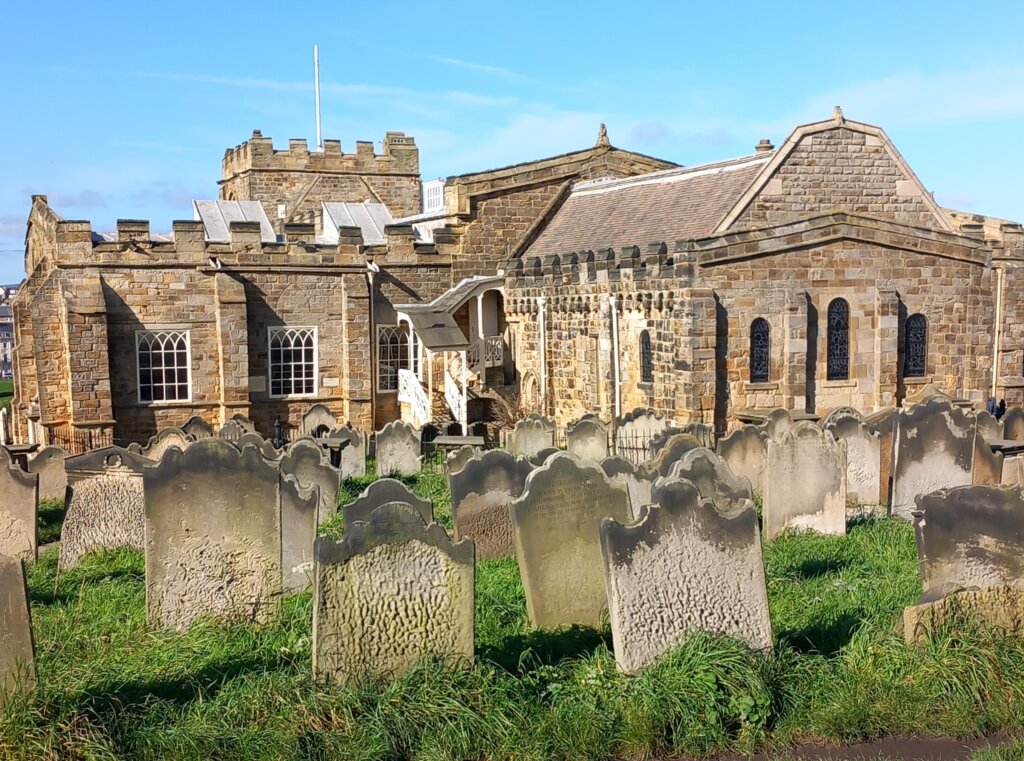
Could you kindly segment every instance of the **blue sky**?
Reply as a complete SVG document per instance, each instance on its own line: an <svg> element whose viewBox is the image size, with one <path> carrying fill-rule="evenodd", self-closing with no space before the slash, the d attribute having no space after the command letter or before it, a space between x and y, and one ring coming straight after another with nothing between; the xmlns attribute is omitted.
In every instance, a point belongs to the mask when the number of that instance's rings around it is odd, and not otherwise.
<svg viewBox="0 0 1024 761"><path fill-rule="evenodd" d="M320 43L324 133L352 151L356 140L380 141L388 129L416 136L424 179L499 166L593 145L601 121L615 145L689 165L744 154L765 136L778 145L797 124L827 118L838 103L848 118L881 125L941 204L1013 219L1024 220L1024 74L1020 38L1024 9L1021 3L822 3L546 2L230 3L17 3L5 8L0 58L0 283L23 276L23 240L30 193L44 193L64 218L92 220L96 230L111 230L117 218L151 218L153 231L169 230L172 219L191 217L190 198L216 198L222 153L258 128L283 148L291 136L313 139L312 44Z"/></svg>

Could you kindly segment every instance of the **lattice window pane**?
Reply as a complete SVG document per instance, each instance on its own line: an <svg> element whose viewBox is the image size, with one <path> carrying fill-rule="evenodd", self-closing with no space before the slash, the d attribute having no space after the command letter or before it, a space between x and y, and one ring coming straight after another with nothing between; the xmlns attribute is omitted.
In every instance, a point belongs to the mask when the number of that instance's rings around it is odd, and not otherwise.
<svg viewBox="0 0 1024 761"><path fill-rule="evenodd" d="M849 305L845 300L840 298L832 301L828 307L827 320L827 380L848 380L849 376Z"/></svg>
<svg viewBox="0 0 1024 761"><path fill-rule="evenodd" d="M645 383L653 383L654 378L653 363L653 355L650 334L648 330L643 330L640 335L639 345L641 376L641 381Z"/></svg>
<svg viewBox="0 0 1024 761"><path fill-rule="evenodd" d="M409 369L409 334L408 329L400 326L378 326L378 391L398 391L398 370L403 369Z"/></svg>
<svg viewBox="0 0 1024 761"><path fill-rule="evenodd" d="M138 373L138 395L140 404L167 401L188 401L190 397L190 348L188 331L137 331L136 336L136 353Z"/></svg>
<svg viewBox="0 0 1024 761"><path fill-rule="evenodd" d="M765 383L770 381L770 327L767 321L762 318L758 318L753 321L751 328L750 349L750 382L755 383Z"/></svg>
<svg viewBox="0 0 1024 761"><path fill-rule="evenodd" d="M274 327L269 330L270 384L270 396L311 395L315 393L317 373L316 362L317 353L316 328L305 328Z"/></svg>
<svg viewBox="0 0 1024 761"><path fill-rule="evenodd" d="M907 318L905 326L904 367L904 378L925 377L927 370L927 321L923 314L913 314Z"/></svg>

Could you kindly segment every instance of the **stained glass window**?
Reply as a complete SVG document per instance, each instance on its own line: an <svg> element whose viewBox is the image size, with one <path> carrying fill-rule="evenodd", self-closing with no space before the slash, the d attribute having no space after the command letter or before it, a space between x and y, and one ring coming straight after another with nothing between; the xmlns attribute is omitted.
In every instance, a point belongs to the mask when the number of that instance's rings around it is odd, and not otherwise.
<svg viewBox="0 0 1024 761"><path fill-rule="evenodd" d="M846 300L839 298L832 301L829 305L827 315L827 380L849 380L849 306Z"/></svg>
<svg viewBox="0 0 1024 761"><path fill-rule="evenodd" d="M750 383L764 383L770 381L770 326L764 318L756 318L751 325L750 346Z"/></svg>
<svg viewBox="0 0 1024 761"><path fill-rule="evenodd" d="M908 317L905 324L904 365L904 377L911 378L926 376L927 358L927 320L923 314L913 314Z"/></svg>
<svg viewBox="0 0 1024 761"><path fill-rule="evenodd" d="M640 353L641 375L641 381L645 383L653 383L654 378L652 348L649 331L645 330L640 333Z"/></svg>

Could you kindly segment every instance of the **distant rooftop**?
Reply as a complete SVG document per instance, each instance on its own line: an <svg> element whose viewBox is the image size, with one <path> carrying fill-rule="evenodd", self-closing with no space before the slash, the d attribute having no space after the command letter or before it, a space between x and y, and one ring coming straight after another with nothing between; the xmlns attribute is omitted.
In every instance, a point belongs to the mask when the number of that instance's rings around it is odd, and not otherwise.
<svg viewBox="0 0 1024 761"><path fill-rule="evenodd" d="M274 243L278 239L260 201L193 200L193 218L203 222L205 238L208 242L230 242L230 222L237 221L260 222L261 238L264 243ZM155 234L152 239L158 240Z"/></svg>

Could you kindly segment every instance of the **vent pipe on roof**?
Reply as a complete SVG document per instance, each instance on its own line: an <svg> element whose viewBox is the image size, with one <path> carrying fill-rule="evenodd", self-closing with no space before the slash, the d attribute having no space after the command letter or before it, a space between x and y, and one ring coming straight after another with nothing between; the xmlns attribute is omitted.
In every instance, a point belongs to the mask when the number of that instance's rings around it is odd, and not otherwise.
<svg viewBox="0 0 1024 761"><path fill-rule="evenodd" d="M755 147L755 153L764 153L772 151L775 147L769 139L761 139Z"/></svg>

